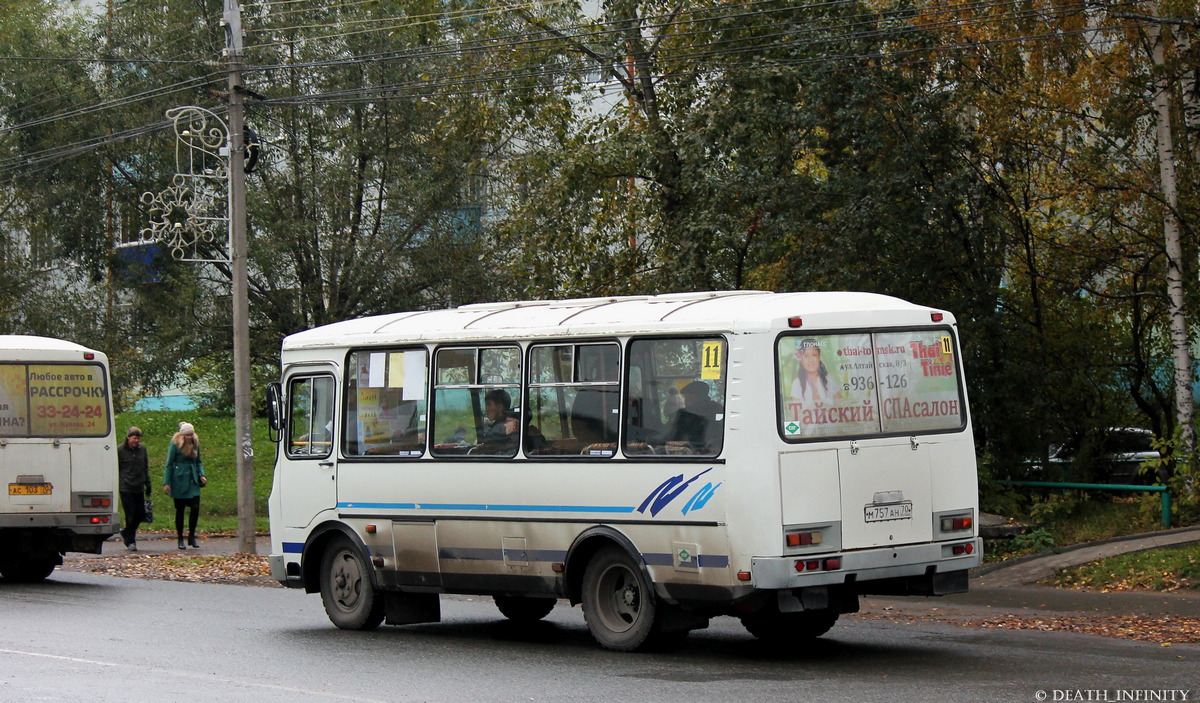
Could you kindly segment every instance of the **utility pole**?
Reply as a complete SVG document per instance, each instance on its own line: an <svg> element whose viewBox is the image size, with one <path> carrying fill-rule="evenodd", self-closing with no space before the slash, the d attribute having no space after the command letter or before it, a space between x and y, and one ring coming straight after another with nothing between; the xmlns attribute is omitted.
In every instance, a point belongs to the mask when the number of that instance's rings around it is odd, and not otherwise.
<svg viewBox="0 0 1200 703"><path fill-rule="evenodd" d="M232 289L235 423L237 439L238 552L256 554L254 483L250 388L250 356L246 208L244 130L244 91L241 74L243 41L240 9L237 0L224 0L223 24L227 39L228 80L229 157L229 203Z"/></svg>

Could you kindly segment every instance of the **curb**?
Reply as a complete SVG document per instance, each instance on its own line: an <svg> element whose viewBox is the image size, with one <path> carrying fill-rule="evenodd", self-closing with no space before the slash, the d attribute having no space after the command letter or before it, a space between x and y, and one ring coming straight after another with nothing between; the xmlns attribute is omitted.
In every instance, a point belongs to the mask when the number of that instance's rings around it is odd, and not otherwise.
<svg viewBox="0 0 1200 703"><path fill-rule="evenodd" d="M1151 537L1177 534L1191 532L1195 532L1195 541L1200 541L1200 526L1184 527L1113 537L1100 540L1078 543L1000 562L986 564L971 570L971 576L981 576L1008 567L1013 567L1053 555L1063 554L1087 548L1109 544L1145 539ZM1191 543L1182 541L1181 545Z"/></svg>

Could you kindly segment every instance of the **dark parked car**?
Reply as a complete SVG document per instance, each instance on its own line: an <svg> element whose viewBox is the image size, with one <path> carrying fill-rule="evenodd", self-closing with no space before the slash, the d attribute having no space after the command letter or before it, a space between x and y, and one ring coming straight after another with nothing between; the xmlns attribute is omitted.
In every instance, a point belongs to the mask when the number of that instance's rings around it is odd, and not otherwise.
<svg viewBox="0 0 1200 703"><path fill-rule="evenodd" d="M1154 436L1152 432L1142 428L1115 427L1103 429L1099 437L1093 436L1088 440L1081 436L1073 437L1065 443L1051 447L1047 479L1055 480L1055 473L1065 479L1079 481L1097 480L1109 483L1131 484L1150 484L1154 482L1154 473L1142 469L1142 462L1159 458L1160 454L1152 446Z"/></svg>

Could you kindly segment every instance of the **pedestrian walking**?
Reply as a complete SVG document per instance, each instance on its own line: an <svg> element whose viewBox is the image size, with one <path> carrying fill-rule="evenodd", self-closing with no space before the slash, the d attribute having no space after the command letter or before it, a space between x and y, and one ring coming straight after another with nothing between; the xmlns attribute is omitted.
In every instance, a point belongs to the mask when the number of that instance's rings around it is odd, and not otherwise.
<svg viewBox="0 0 1200 703"><path fill-rule="evenodd" d="M125 519L125 523L120 533L128 551L137 551L136 538L137 529L145 519L145 501L151 496L151 483L147 448L141 444L142 432L137 426L128 427L125 441L117 449L119 472L119 491Z"/></svg>
<svg viewBox="0 0 1200 703"><path fill-rule="evenodd" d="M163 482L165 493L173 498L175 506L175 523L179 550L186 549L183 536L184 514L185 510L190 509L188 524L188 545L194 548L200 548L195 537L200 501L200 489L208 483L203 470L198 439L192 424L182 421L168 448L168 453Z"/></svg>

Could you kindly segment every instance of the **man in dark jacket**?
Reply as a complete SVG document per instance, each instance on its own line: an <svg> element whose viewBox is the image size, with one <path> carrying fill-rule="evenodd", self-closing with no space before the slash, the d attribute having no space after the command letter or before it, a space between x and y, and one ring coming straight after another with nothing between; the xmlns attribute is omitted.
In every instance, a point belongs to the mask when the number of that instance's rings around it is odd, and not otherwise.
<svg viewBox="0 0 1200 703"><path fill-rule="evenodd" d="M127 432L126 440L117 449L119 468L120 496L124 511L125 527L120 531L125 545L130 551L137 551L136 542L136 532L138 527L145 518L145 505L144 500L150 496L151 490L147 449L141 445L141 430L135 426L131 426Z"/></svg>

